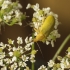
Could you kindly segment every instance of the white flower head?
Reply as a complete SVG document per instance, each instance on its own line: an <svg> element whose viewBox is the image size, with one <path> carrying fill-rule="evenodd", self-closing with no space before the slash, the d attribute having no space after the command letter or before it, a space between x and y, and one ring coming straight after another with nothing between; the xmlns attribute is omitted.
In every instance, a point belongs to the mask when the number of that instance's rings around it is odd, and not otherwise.
<svg viewBox="0 0 70 70"><path fill-rule="evenodd" d="M59 38L60 37L60 34L58 32L57 28L59 24L59 22L58 22L58 15L54 13L50 10L50 7L45 8L41 9L39 8L39 4L37 2L36 5L31 5L31 7L35 12L33 13L33 18L32 19L31 27L33 27L34 30L34 36L36 37L39 34L39 32L44 31L44 34L43 35L44 35L44 39L41 40L38 40L39 41L45 42L48 45L48 44L51 44L53 48L54 47L54 41L56 41L56 38ZM42 25L46 22L46 19L48 16L53 16L54 19L52 20L56 22L54 24L53 27L50 28L50 29L48 30L49 31L49 33L48 32L46 32L43 30L44 29L44 25L42 29ZM47 33L48 35L46 35ZM51 20L51 19L48 19ZM52 29L52 28L54 28ZM48 24L48 23L47 23ZM51 24L50 24L51 25ZM46 29L46 28L45 28ZM43 32L42 32L43 33ZM45 35L44 34L45 34Z"/></svg>

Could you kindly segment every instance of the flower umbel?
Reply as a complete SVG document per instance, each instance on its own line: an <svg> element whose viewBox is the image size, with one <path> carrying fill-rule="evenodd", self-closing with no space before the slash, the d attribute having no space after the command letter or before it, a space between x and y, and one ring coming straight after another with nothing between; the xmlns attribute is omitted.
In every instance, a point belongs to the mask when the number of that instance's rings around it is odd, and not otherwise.
<svg viewBox="0 0 70 70"><path fill-rule="evenodd" d="M9 26L11 26L15 24L22 25L22 20L25 19L26 15L25 17L25 13L24 15L20 10L22 7L21 5L18 1L14 2L10 1L12 0L3 0L1 1L0 2L0 26L6 24ZM1 26L0 29L1 31Z"/></svg>
<svg viewBox="0 0 70 70"><path fill-rule="evenodd" d="M41 41L47 44L47 46L50 42L52 45L53 48L54 46L54 42L56 39L57 38L61 37L60 36L59 32L58 34L58 29L57 28L59 24L58 19L58 15L53 13L54 12L50 11L50 7L45 8L41 9L39 8L39 4L38 3L35 5L28 4L26 8L27 9L32 8L35 12L33 14L32 22L31 23L31 27L33 27L34 31L34 33L35 37L34 42Z"/></svg>
<svg viewBox="0 0 70 70"><path fill-rule="evenodd" d="M34 60L36 51L34 50L32 53L31 48L31 46L33 43L34 42L30 43L31 39L31 37L30 37L28 42L27 43L25 42L26 44L24 47L22 46L23 42L22 37L18 37L17 40L17 46L15 45L14 40L8 38L8 44L5 44L1 42L0 45L0 62L1 70L4 69L5 70L9 69L7 70L22 70L23 67L24 70L28 68L29 69L27 65L27 62L30 60L32 63L36 61ZM26 46L29 48L30 48L31 49L27 49L26 50ZM29 54L28 52L29 50ZM29 45L28 46L28 44L29 44ZM33 54L33 55L32 56L32 54Z"/></svg>

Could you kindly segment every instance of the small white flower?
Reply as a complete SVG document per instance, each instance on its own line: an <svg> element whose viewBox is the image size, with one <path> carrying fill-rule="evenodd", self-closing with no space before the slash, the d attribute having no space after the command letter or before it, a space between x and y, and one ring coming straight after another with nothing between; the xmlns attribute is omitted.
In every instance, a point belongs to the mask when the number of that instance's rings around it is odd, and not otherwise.
<svg viewBox="0 0 70 70"><path fill-rule="evenodd" d="M65 64L64 63L60 63L61 68L64 70L65 66Z"/></svg>
<svg viewBox="0 0 70 70"><path fill-rule="evenodd" d="M0 46L3 50L7 45L2 42L0 42Z"/></svg>
<svg viewBox="0 0 70 70"><path fill-rule="evenodd" d="M49 45L50 42L46 40L46 44Z"/></svg>
<svg viewBox="0 0 70 70"><path fill-rule="evenodd" d="M8 50L9 51L11 51L12 48L11 45L7 44Z"/></svg>
<svg viewBox="0 0 70 70"><path fill-rule="evenodd" d="M37 29L39 29L40 23L34 22L34 27Z"/></svg>
<svg viewBox="0 0 70 70"><path fill-rule="evenodd" d="M16 69L18 66L16 62L13 62L15 63L11 65L11 69L13 70L17 70Z"/></svg>
<svg viewBox="0 0 70 70"><path fill-rule="evenodd" d="M30 67L26 66L27 67L23 70L32 70L28 68Z"/></svg>
<svg viewBox="0 0 70 70"><path fill-rule="evenodd" d="M31 42L30 45L32 46L34 43L35 42Z"/></svg>
<svg viewBox="0 0 70 70"><path fill-rule="evenodd" d="M16 49L16 47L13 47L13 51L17 50Z"/></svg>
<svg viewBox="0 0 70 70"><path fill-rule="evenodd" d="M29 42L31 42L33 40L32 37L29 37Z"/></svg>
<svg viewBox="0 0 70 70"><path fill-rule="evenodd" d="M27 55L22 55L22 57L21 57L24 62L28 61L29 57L25 56Z"/></svg>
<svg viewBox="0 0 70 70"><path fill-rule="evenodd" d="M25 42L26 44L30 41L28 41L28 37L25 38Z"/></svg>
<svg viewBox="0 0 70 70"><path fill-rule="evenodd" d="M7 14L11 15L15 12L12 10Z"/></svg>
<svg viewBox="0 0 70 70"><path fill-rule="evenodd" d="M35 56L33 53L30 58L30 60L33 64L35 62L35 58L34 60Z"/></svg>
<svg viewBox="0 0 70 70"><path fill-rule="evenodd" d="M5 56L5 52L1 52L0 55L0 59L3 59Z"/></svg>
<svg viewBox="0 0 70 70"><path fill-rule="evenodd" d="M7 70L7 67L5 65L2 69L1 67L1 70Z"/></svg>
<svg viewBox="0 0 70 70"><path fill-rule="evenodd" d="M34 36L37 36L39 34L36 32L35 31Z"/></svg>
<svg viewBox="0 0 70 70"><path fill-rule="evenodd" d="M24 62L22 63L22 67L26 67L27 64Z"/></svg>
<svg viewBox="0 0 70 70"><path fill-rule="evenodd" d="M19 70L20 70L20 68L16 69Z"/></svg>
<svg viewBox="0 0 70 70"><path fill-rule="evenodd" d="M34 12L33 14L33 18L34 17L38 18L40 16L39 13L40 12Z"/></svg>
<svg viewBox="0 0 70 70"><path fill-rule="evenodd" d="M3 61L1 58L0 62L0 66L4 66Z"/></svg>
<svg viewBox="0 0 70 70"><path fill-rule="evenodd" d="M22 22L17 22L19 23L15 23L17 24L21 26L22 26Z"/></svg>
<svg viewBox="0 0 70 70"><path fill-rule="evenodd" d="M54 36L57 38L61 37L60 36L60 34L58 34L58 30L54 30L51 32L53 35Z"/></svg>
<svg viewBox="0 0 70 70"><path fill-rule="evenodd" d="M21 11L17 10L15 12L15 17L18 18L20 17L20 12Z"/></svg>
<svg viewBox="0 0 70 70"><path fill-rule="evenodd" d="M8 15L4 15L4 20L10 20L12 16Z"/></svg>
<svg viewBox="0 0 70 70"><path fill-rule="evenodd" d="M27 9L29 9L31 6L31 4L29 3L26 8Z"/></svg>
<svg viewBox="0 0 70 70"><path fill-rule="evenodd" d="M18 65L19 63L19 66L22 66L22 61L19 61Z"/></svg>
<svg viewBox="0 0 70 70"><path fill-rule="evenodd" d="M51 42L52 47L54 47L54 43L52 39Z"/></svg>
<svg viewBox="0 0 70 70"><path fill-rule="evenodd" d="M19 66L24 67L26 67L27 64L24 62L20 61L19 64Z"/></svg>
<svg viewBox="0 0 70 70"><path fill-rule="evenodd" d="M13 56L13 52L9 52L9 55L12 56Z"/></svg>
<svg viewBox="0 0 70 70"><path fill-rule="evenodd" d="M14 40L10 39L8 39L8 43L13 45L14 44Z"/></svg>
<svg viewBox="0 0 70 70"><path fill-rule="evenodd" d="M39 70L47 70L46 66L42 65L43 66L39 66L41 67L37 69Z"/></svg>
<svg viewBox="0 0 70 70"><path fill-rule="evenodd" d="M7 58L5 58L4 61L7 65L8 64L12 63L11 59Z"/></svg>
<svg viewBox="0 0 70 70"><path fill-rule="evenodd" d="M11 2L7 0L5 0L2 5L2 9L4 9L8 8L8 5L12 3Z"/></svg>
<svg viewBox="0 0 70 70"><path fill-rule="evenodd" d="M31 43L33 39L31 38L33 37L29 37L29 40L28 37L25 38L25 43L28 44L26 43Z"/></svg>
<svg viewBox="0 0 70 70"><path fill-rule="evenodd" d="M14 56L12 59L12 62L16 61L18 59Z"/></svg>
<svg viewBox="0 0 70 70"><path fill-rule="evenodd" d="M22 38L23 37L18 37L17 39L17 43L20 44L22 44L23 43Z"/></svg>
<svg viewBox="0 0 70 70"><path fill-rule="evenodd" d="M55 61L51 60L48 62L48 66L51 67L53 67L55 63L53 62Z"/></svg>
<svg viewBox="0 0 70 70"><path fill-rule="evenodd" d="M68 62L68 57L66 60L66 64L67 66L70 65L69 60Z"/></svg>
<svg viewBox="0 0 70 70"><path fill-rule="evenodd" d="M22 6L19 2L18 4L18 8L22 8Z"/></svg>
<svg viewBox="0 0 70 70"><path fill-rule="evenodd" d="M25 46L25 50L28 51L31 49L30 44L28 44Z"/></svg>
<svg viewBox="0 0 70 70"><path fill-rule="evenodd" d="M41 9L44 11L44 15L45 14L49 13L50 9L50 7L45 8Z"/></svg>
<svg viewBox="0 0 70 70"><path fill-rule="evenodd" d="M59 68L56 70L65 70L60 68Z"/></svg>
<svg viewBox="0 0 70 70"><path fill-rule="evenodd" d="M39 4L37 2L36 5L33 5L33 9L36 11L40 10L39 9Z"/></svg>

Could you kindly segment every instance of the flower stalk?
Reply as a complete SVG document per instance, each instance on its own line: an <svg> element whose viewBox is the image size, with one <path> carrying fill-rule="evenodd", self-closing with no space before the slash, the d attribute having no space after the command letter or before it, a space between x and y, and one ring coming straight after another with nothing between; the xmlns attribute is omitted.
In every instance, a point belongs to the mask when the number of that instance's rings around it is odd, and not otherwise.
<svg viewBox="0 0 70 70"><path fill-rule="evenodd" d="M70 33L65 39L61 45L60 46L56 53L52 59L54 62L55 60L62 50L66 44L70 39Z"/></svg>

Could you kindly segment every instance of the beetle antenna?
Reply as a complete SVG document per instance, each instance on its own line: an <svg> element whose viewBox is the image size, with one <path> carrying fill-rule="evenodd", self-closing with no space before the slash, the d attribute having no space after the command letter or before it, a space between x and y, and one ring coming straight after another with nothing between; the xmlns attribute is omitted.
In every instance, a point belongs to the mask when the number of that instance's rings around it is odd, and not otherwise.
<svg viewBox="0 0 70 70"><path fill-rule="evenodd" d="M42 51L38 43L36 42L41 53L43 58L44 58Z"/></svg>

